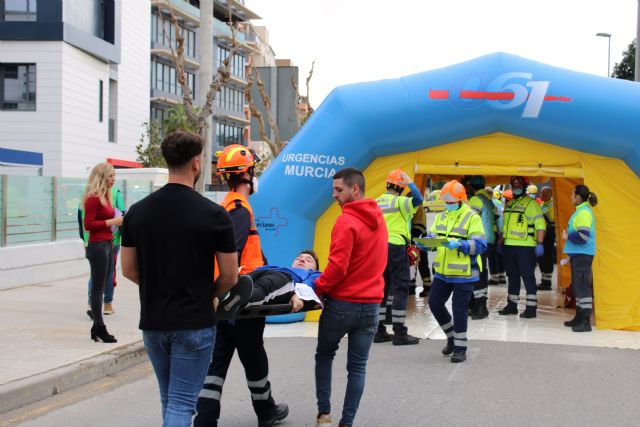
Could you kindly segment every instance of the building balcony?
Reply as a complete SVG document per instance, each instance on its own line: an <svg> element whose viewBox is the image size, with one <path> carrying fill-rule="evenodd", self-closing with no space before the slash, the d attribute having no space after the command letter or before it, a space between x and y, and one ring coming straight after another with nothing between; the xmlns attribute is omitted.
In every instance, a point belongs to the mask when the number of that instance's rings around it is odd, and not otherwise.
<svg viewBox="0 0 640 427"><path fill-rule="evenodd" d="M233 44L233 34L228 24L215 18L213 21L213 31L214 37L218 42L218 43L227 47L231 47ZM256 52L255 43L250 43L251 41L244 32L237 30L235 33L235 37L238 48L249 54Z"/></svg>
<svg viewBox="0 0 640 427"><path fill-rule="evenodd" d="M262 19L261 17L251 10L245 6L244 1L232 0L214 0L214 11L216 11L220 14L224 16L228 16L228 10L230 9L233 16L239 20L243 21L247 21L253 19Z"/></svg>
<svg viewBox="0 0 640 427"><path fill-rule="evenodd" d="M182 102L182 96L180 95L170 93L153 88L152 88L150 92L150 100L152 103L156 103L171 107L178 105Z"/></svg>
<svg viewBox="0 0 640 427"><path fill-rule="evenodd" d="M152 55L156 55L167 59L174 63L174 58L171 49L167 46L152 41L150 51ZM186 68L187 67L195 70L199 69L199 62L195 58L188 56L185 52L184 59Z"/></svg>
<svg viewBox="0 0 640 427"><path fill-rule="evenodd" d="M189 4L189 3L182 0L150 0L151 6L157 6L163 13L170 14L170 7L178 19L184 20L187 26L198 27L200 22L200 10L196 7Z"/></svg>

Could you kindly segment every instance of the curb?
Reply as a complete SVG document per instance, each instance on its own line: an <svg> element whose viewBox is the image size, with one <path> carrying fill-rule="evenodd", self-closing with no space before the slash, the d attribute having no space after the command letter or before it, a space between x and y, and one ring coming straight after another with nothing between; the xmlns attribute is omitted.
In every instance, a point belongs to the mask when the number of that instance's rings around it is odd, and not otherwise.
<svg viewBox="0 0 640 427"><path fill-rule="evenodd" d="M0 414L28 405L99 379L116 373L148 360L143 341L138 341L99 355L68 365L5 384L0 386Z"/></svg>

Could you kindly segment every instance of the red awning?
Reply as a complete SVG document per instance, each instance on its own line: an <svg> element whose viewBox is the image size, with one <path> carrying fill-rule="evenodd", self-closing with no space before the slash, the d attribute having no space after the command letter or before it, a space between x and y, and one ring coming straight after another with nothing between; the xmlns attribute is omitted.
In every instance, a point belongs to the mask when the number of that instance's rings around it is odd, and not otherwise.
<svg viewBox="0 0 640 427"><path fill-rule="evenodd" d="M124 168L143 168L143 165L137 162L133 161L124 160L111 158L107 158L106 162L111 164L115 167Z"/></svg>

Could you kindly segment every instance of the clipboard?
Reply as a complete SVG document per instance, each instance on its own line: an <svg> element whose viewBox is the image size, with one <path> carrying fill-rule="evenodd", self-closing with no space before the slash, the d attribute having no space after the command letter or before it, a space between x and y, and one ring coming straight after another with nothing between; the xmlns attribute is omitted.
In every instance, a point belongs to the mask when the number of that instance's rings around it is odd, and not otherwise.
<svg viewBox="0 0 640 427"><path fill-rule="evenodd" d="M426 238L414 238L413 240L423 246L429 248L434 248L440 246L441 246L446 242L449 240L446 238L432 237L428 237Z"/></svg>

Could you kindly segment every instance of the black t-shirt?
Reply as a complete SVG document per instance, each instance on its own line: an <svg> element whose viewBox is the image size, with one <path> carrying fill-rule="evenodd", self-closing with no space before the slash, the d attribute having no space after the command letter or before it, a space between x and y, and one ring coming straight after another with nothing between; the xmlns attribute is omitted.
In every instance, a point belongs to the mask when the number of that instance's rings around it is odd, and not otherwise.
<svg viewBox="0 0 640 427"><path fill-rule="evenodd" d="M122 231L122 247L136 247L140 280L139 289L141 305L140 330L176 330L199 329L215 325L215 315L212 305L214 289L214 265L216 252L235 253L236 249L233 227L230 217L223 208L205 198L189 187L178 184L169 184L134 204L125 215Z"/></svg>

